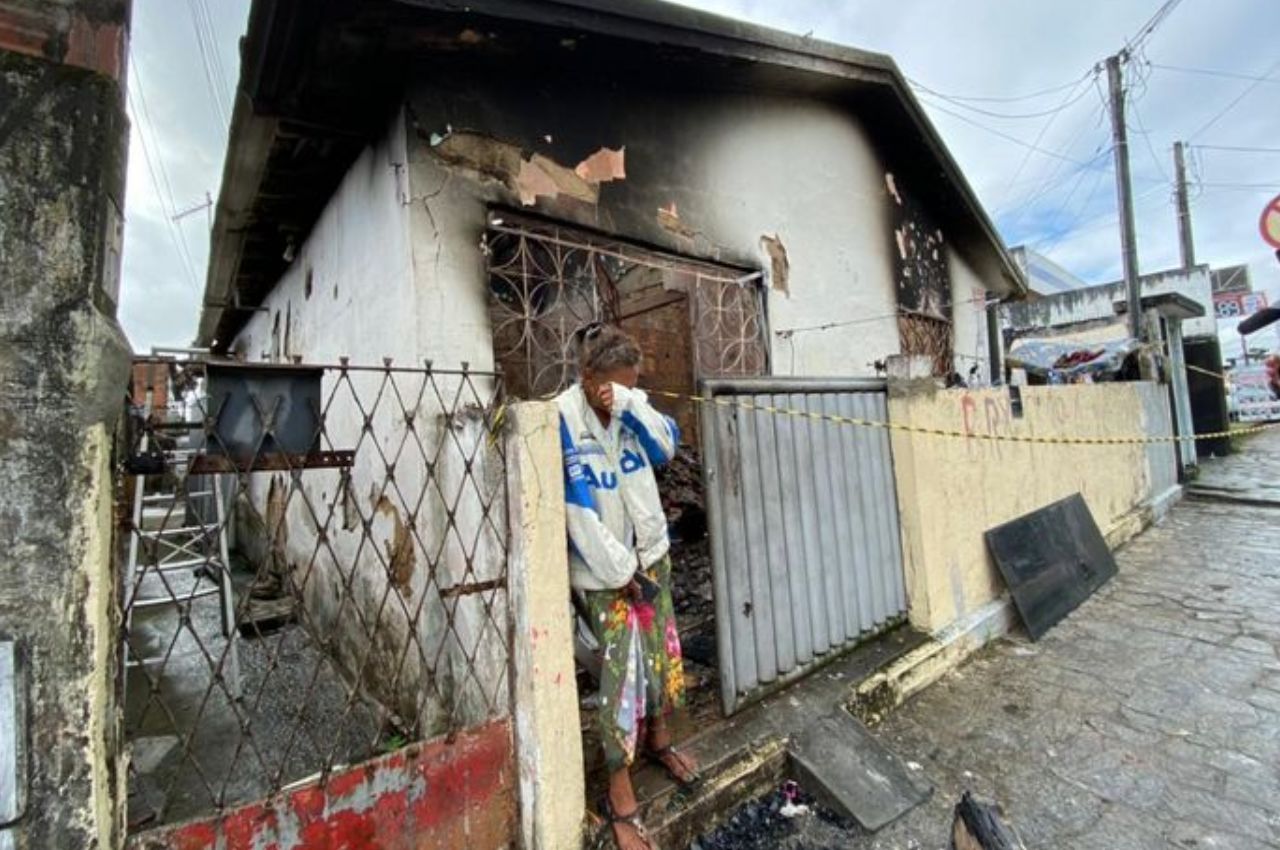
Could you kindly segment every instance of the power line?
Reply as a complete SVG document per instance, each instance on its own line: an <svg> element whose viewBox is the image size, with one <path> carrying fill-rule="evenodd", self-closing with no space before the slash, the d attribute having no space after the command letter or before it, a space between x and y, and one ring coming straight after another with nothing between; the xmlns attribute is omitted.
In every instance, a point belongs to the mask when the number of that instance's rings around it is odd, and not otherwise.
<svg viewBox="0 0 1280 850"><path fill-rule="evenodd" d="M181 235L176 232L177 225L170 216L162 194L163 190L156 173L148 143L139 121L139 135L145 164L154 190L159 201L163 218L177 257L179 264L194 286L199 286L179 240ZM135 104L132 87L125 90L130 109L136 120L140 114Z"/></svg>
<svg viewBox="0 0 1280 850"><path fill-rule="evenodd" d="M1069 235L1073 233L1083 217L1086 213L1104 182L1104 178L1109 174L1109 169L1094 169L1095 179L1088 193L1084 196L1084 200L1066 225L1060 228L1056 234L1048 239L1041 239L1035 243L1043 253L1047 253L1055 248ZM1064 212L1070 200L1070 196L1063 206ZM1052 224L1057 227L1057 218ZM1073 188L1073 193L1080 184Z"/></svg>
<svg viewBox="0 0 1280 850"><path fill-rule="evenodd" d="M1216 145L1198 144L1191 147L1200 150L1257 153L1274 154L1280 154L1280 148L1253 147L1247 146L1236 146Z"/></svg>
<svg viewBox="0 0 1280 850"><path fill-rule="evenodd" d="M1138 32L1125 44L1125 50L1131 52L1139 51L1144 44L1164 22L1183 0L1167 0Z"/></svg>
<svg viewBox="0 0 1280 850"><path fill-rule="evenodd" d="M969 105L963 99L950 96L936 91L918 83L911 83L920 92L938 98L964 109L983 115L1005 120L1024 119L1031 119L1056 115L1069 107L1087 95L1087 90L1083 91L1077 96L1073 97L1053 108L1033 112L1017 113L1002 112ZM1072 85L1072 91L1080 84L1085 78L1081 78Z"/></svg>
<svg viewBox="0 0 1280 850"><path fill-rule="evenodd" d="M1058 110L1050 114L1047 121L1042 125L1033 142L1032 146L1038 146L1063 109L1067 108L1073 101L1075 89L1071 89ZM1012 185L1021 175L1030 159L1031 152L1030 148L1024 154L1011 179L1006 184L1003 195L1007 197ZM1077 82L1077 87L1088 80L1088 74ZM1089 93L1087 84L1081 95Z"/></svg>
<svg viewBox="0 0 1280 850"><path fill-rule="evenodd" d="M1143 138L1145 146L1157 171L1165 181L1171 183L1172 179L1158 156L1150 139L1151 133L1147 129L1138 109L1138 99L1134 98L1131 103L1136 128L1132 128Z"/></svg>
<svg viewBox="0 0 1280 850"><path fill-rule="evenodd" d="M214 112L220 128L228 126L229 121L216 78L214 61L211 57L211 53L216 53L216 47L211 51L206 43L206 35L203 22L195 0L188 0L187 4L196 37L196 41L207 88L209 92Z"/></svg>
<svg viewBox="0 0 1280 850"><path fill-rule="evenodd" d="M953 111L930 101L928 105L932 108L1008 141L1046 156L1080 166L1085 165L1081 161L1027 142L1021 139L981 123L963 114Z"/></svg>
<svg viewBox="0 0 1280 850"><path fill-rule="evenodd" d="M1074 177L1079 183L1087 174L1097 171L1093 166L1102 158L1110 155L1112 151L1110 145L1098 145L1090 158L1077 168L1069 170L1060 176L1056 169L1043 181L1042 185L1015 206L1011 205L1002 209L1000 215L1016 211L1018 215L1006 225L1012 229L1023 219L1036 203L1046 196L1051 191Z"/></svg>
<svg viewBox="0 0 1280 850"><path fill-rule="evenodd" d="M142 82L142 76L131 50L128 59L132 73L131 83L127 88L127 96L134 118L137 122L145 160L168 228L183 267L195 287L199 288L199 281L183 231L173 219L176 207L172 185L157 141L157 136ZM133 99L135 89L141 108L140 112ZM155 147L153 165L149 147ZM156 178L157 169L161 180Z"/></svg>
<svg viewBox="0 0 1280 850"><path fill-rule="evenodd" d="M1071 81L1060 85L1023 95L1011 96L968 96L942 93L908 76L907 81L913 86L945 99L953 101L1003 103L1012 103L1035 99L1075 87L1083 77ZM1084 76L1088 77L1088 71Z"/></svg>
<svg viewBox="0 0 1280 850"><path fill-rule="evenodd" d="M212 14L207 0L197 0L197 5L203 14L206 34L208 42L211 48L211 57L219 79L222 85L220 90L225 97L230 92L234 93L234 88L223 64L220 51L218 47L221 43L218 37L214 18Z"/></svg>
<svg viewBox="0 0 1280 850"><path fill-rule="evenodd" d="M1113 210L1105 214L1090 219L1084 222L1084 226L1068 231L1064 234L1060 234L1060 242L1071 236L1077 236L1097 230L1105 226L1111 226L1120 216L1119 210ZM1135 209L1138 202L1146 200L1165 188L1163 184L1152 188L1134 197Z"/></svg>
<svg viewBox="0 0 1280 850"><path fill-rule="evenodd" d="M1259 76L1209 69L1153 63L1148 63L1150 68L1182 73L1264 83L1280 83L1280 78L1265 76Z"/></svg>
<svg viewBox="0 0 1280 850"><path fill-rule="evenodd" d="M774 331L775 335L783 339L787 339L798 333L826 330L898 318L903 314L902 310L895 312L877 315L859 317L855 319L833 321L818 325L787 328ZM952 307L978 303L987 303L993 301L985 293L982 297L972 298L950 302L945 306ZM998 298L993 300L998 302Z"/></svg>
<svg viewBox="0 0 1280 850"><path fill-rule="evenodd" d="M1255 189L1280 192L1280 182L1272 183L1243 183L1221 182L1201 182L1200 185L1207 188L1236 189Z"/></svg>
<svg viewBox="0 0 1280 850"><path fill-rule="evenodd" d="M1255 79L1231 101L1197 130L1188 137L1188 142L1193 140L1213 126L1255 89L1278 68L1280 68L1280 60L1276 60L1264 73L1262 77Z"/></svg>

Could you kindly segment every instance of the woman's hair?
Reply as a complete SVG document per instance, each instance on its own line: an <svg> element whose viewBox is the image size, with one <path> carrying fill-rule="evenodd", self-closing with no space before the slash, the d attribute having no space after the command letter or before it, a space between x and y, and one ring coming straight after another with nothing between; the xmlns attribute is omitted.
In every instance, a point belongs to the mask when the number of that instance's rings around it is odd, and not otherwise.
<svg viewBox="0 0 1280 850"><path fill-rule="evenodd" d="M578 358L581 370L596 373L605 372L618 368L639 365L642 359L642 351L639 345L631 335L614 326L603 324L588 325L580 334Z"/></svg>

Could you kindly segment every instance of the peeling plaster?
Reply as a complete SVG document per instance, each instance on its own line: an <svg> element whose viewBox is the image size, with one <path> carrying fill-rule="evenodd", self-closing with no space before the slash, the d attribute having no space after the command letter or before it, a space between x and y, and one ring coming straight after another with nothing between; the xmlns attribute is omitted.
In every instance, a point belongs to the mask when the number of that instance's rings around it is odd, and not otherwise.
<svg viewBox="0 0 1280 850"><path fill-rule="evenodd" d="M602 183L625 179L625 147L614 149L602 147L572 168L564 165L541 153L526 155L519 145L473 131L455 131L447 127L445 134L432 133L429 138L431 152L446 164L470 173L481 179L496 182L518 196L523 205L532 206L541 198L554 199L563 196L594 206L599 202L599 188Z"/></svg>
<svg viewBox="0 0 1280 850"><path fill-rule="evenodd" d="M786 247L778 235L761 235L760 240L760 246L767 260L766 266L770 285L774 290L790 297L789 278L790 265Z"/></svg>
<svg viewBox="0 0 1280 850"><path fill-rule="evenodd" d="M579 176L577 172L559 164L544 155L535 153L532 157L522 160L512 188L518 193L522 204L526 206L534 205L541 195L554 199L562 194L592 205L598 202L598 183L592 183Z"/></svg>
<svg viewBox="0 0 1280 850"><path fill-rule="evenodd" d="M896 186L896 181L893 173L885 172L885 178L886 188L895 201L899 206L903 205L903 200Z"/></svg>
<svg viewBox="0 0 1280 850"><path fill-rule="evenodd" d="M416 566L416 555L412 537L399 512L384 494L377 502L376 511L382 515L390 517L393 524L391 539L384 541L388 563L390 579L402 597L409 598L412 594L411 582Z"/></svg>
<svg viewBox="0 0 1280 850"><path fill-rule="evenodd" d="M695 238L697 234L696 230L683 223L680 218L676 202L672 201L668 207L660 207L657 211L657 223L666 230L678 236L689 239Z"/></svg>
<svg viewBox="0 0 1280 850"><path fill-rule="evenodd" d="M617 149L602 148L592 154L576 166L575 173L582 179L592 183L601 183L626 179L625 162L625 146Z"/></svg>

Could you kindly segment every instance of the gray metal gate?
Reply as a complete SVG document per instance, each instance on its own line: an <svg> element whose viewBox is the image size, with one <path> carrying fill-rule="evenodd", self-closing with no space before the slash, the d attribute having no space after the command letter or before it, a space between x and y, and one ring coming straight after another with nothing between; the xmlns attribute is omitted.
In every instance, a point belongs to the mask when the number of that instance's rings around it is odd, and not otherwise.
<svg viewBox="0 0 1280 850"><path fill-rule="evenodd" d="M702 405L703 456L712 544L718 647L724 710L728 714L809 671L862 640L899 622L906 609L896 496L888 431L733 406ZM768 378L705 382L703 395L755 405L880 421L888 420L884 381Z"/></svg>

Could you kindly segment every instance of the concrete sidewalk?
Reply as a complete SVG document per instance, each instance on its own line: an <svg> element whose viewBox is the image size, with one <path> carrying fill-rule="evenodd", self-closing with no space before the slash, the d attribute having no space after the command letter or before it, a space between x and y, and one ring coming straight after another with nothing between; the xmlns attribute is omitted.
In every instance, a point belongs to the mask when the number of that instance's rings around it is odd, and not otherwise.
<svg viewBox="0 0 1280 850"><path fill-rule="evenodd" d="M778 848L947 848L952 807L965 788L998 802L1028 849L1263 848L1280 845L1280 509L1233 502L1200 500L1179 504L1163 524L1148 531L1118 553L1120 575L1036 645L1018 637L1002 640L889 716L875 731L882 741L938 786L932 800L874 836L816 817L782 823L769 842ZM1280 458L1280 431L1248 439L1242 454L1214 463L1213 478L1247 490L1265 490ZM731 846L719 841L703 841L703 846Z"/></svg>

